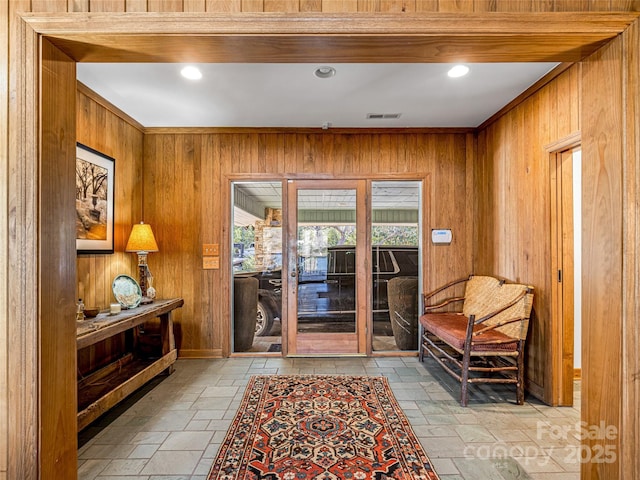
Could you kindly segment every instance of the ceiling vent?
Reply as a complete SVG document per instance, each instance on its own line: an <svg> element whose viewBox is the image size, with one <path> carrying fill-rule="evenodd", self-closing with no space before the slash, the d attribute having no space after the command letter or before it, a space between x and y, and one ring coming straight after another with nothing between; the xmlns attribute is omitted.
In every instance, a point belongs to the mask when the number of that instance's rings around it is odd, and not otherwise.
<svg viewBox="0 0 640 480"><path fill-rule="evenodd" d="M370 113L366 114L366 119L398 119L401 115L401 113L383 113L385 114L377 113Z"/></svg>

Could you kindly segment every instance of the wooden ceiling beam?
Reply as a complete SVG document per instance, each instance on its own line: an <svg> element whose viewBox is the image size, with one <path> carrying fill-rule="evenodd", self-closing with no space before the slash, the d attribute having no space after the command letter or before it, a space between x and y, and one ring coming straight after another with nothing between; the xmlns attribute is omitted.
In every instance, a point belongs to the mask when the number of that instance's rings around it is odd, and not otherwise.
<svg viewBox="0 0 640 480"><path fill-rule="evenodd" d="M579 61L622 32L639 15L635 14L572 13L482 14L317 14L141 14L129 13L117 14L71 13L67 14L26 14L22 17L29 25L76 61L85 62L261 62L284 63L307 62L412 63L493 62Z"/></svg>

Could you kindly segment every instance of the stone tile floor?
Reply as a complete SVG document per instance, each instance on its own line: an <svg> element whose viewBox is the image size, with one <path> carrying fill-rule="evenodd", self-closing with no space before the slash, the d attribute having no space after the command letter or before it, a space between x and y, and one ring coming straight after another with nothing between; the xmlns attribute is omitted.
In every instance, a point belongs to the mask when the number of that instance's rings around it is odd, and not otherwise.
<svg viewBox="0 0 640 480"><path fill-rule="evenodd" d="M546 480L575 480L579 478L580 454L578 437L580 417L578 407L551 408L529 397L524 406L513 404L515 392L507 387L471 387L469 408L459 406L459 386L429 358L422 365L416 357L356 358L315 358L243 357L239 358L204 360L178 360L174 375L156 379L79 434L79 460L78 479L83 480L205 480L218 448L241 400L249 376L253 374L317 374L386 375L394 393L442 480L474 479L493 480L529 479ZM579 383L576 383L575 406L580 404Z"/></svg>

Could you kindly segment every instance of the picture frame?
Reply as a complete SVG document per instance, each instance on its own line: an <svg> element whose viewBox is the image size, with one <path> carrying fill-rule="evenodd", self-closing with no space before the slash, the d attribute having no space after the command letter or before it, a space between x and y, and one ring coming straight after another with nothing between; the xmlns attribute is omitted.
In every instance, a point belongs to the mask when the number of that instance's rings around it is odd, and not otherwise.
<svg viewBox="0 0 640 480"><path fill-rule="evenodd" d="M112 254L114 250L115 174L115 159L82 144L77 142L76 155L76 249L78 254Z"/></svg>

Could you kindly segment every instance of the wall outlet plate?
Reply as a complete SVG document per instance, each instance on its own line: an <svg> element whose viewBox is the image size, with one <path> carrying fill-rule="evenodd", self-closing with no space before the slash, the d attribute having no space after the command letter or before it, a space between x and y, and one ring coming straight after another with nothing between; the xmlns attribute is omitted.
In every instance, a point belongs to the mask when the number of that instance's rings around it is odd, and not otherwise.
<svg viewBox="0 0 640 480"><path fill-rule="evenodd" d="M219 269L220 267L220 261L218 256L214 257L208 256L210 257L204 257L203 260L203 269Z"/></svg>

